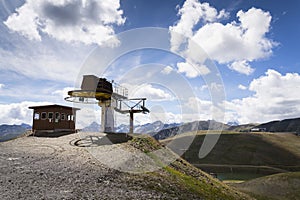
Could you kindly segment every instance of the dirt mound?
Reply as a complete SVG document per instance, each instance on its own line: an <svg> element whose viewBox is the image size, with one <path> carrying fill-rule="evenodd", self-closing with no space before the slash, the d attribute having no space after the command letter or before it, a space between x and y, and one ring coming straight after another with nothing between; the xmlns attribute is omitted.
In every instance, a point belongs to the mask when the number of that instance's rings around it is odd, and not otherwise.
<svg viewBox="0 0 300 200"><path fill-rule="evenodd" d="M1 143L0 144L1 175L0 182L0 187L1 199L248 199L249 197L230 188L194 167L182 159L177 158L166 166L166 159L161 159L174 154L152 138L133 136L133 139L122 143L98 143L107 135L99 133L80 133L54 138L25 137ZM78 141L85 138L94 138L88 142L94 145L86 146L79 146L73 145ZM122 169L136 170L145 167L149 166L148 173L143 170L130 173ZM119 167L119 170L110 167L109 164Z"/></svg>

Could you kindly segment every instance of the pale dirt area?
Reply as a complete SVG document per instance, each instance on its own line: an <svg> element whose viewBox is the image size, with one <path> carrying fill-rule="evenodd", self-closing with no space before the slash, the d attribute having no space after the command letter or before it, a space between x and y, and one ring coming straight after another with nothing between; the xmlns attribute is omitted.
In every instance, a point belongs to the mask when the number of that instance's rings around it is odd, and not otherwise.
<svg viewBox="0 0 300 200"><path fill-rule="evenodd" d="M94 133L81 133L79 134L73 134L56 138L24 137L9 141L0 143L0 199L103 199L175 199L164 192L155 190L151 187L147 187L146 179L153 184L160 184L161 181L159 177L150 177L145 173L127 173L123 171L136 172L153 171L157 166L150 157L145 157L143 153L133 152L138 150L131 147L125 143L119 144L112 144L103 138L104 134ZM85 141L81 147L74 145L80 138L93 138L101 142L96 143ZM157 155L165 156L170 158L169 152L158 152Z"/></svg>

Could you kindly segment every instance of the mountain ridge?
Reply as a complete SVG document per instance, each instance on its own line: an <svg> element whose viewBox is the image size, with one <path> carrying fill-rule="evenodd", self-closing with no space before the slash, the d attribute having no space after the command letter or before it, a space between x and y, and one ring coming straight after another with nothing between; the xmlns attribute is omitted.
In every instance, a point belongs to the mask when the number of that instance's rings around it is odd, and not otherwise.
<svg viewBox="0 0 300 200"><path fill-rule="evenodd" d="M31 129L31 126L27 124L23 123L19 125L10 125L4 124L0 125L0 142L6 141L17 137L22 134Z"/></svg>
<svg viewBox="0 0 300 200"><path fill-rule="evenodd" d="M260 124L256 124L252 123L239 125L236 123L229 123L225 124L214 120L201 121L197 121L182 123L172 123L168 124L160 121L156 121L152 123L148 123L141 125L136 125L133 132L143 134L148 134L152 136L157 139L165 139L179 134L193 131L206 130L225 130L241 132L248 132L255 128L260 128L269 132L294 132L298 134L300 133L300 118L290 118L292 119L276 120ZM4 124L0 125L0 142L12 139L22 134L31 128L31 126L27 124L23 123L19 125L10 125ZM88 126L80 130L86 132L100 132L100 126L97 122L93 122ZM129 126L122 124L115 128L115 133L129 133Z"/></svg>

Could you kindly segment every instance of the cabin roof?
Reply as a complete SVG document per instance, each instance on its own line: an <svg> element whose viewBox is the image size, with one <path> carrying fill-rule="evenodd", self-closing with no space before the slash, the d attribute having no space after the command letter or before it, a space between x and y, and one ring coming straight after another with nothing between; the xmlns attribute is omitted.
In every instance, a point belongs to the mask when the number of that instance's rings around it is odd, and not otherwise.
<svg viewBox="0 0 300 200"><path fill-rule="evenodd" d="M31 106L27 108L32 109L47 108L57 108L57 107L66 109L79 110L81 109L73 107L72 107L61 105L54 104L52 105L47 105L35 106Z"/></svg>

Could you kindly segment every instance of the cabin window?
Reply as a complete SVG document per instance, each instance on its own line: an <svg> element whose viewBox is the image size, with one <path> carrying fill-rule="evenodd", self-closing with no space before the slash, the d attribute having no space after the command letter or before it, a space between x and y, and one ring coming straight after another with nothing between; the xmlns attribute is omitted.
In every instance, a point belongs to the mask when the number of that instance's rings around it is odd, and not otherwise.
<svg viewBox="0 0 300 200"><path fill-rule="evenodd" d="M47 113L46 112L42 112L41 115L41 119L44 120L47 118Z"/></svg>
<svg viewBox="0 0 300 200"><path fill-rule="evenodd" d="M48 115L48 119L53 119L53 112L49 112Z"/></svg>
<svg viewBox="0 0 300 200"><path fill-rule="evenodd" d="M65 120L65 113L62 113L61 116L61 120Z"/></svg>
<svg viewBox="0 0 300 200"><path fill-rule="evenodd" d="M57 112L55 114L55 119L59 119L60 118L60 114L61 113Z"/></svg>
<svg viewBox="0 0 300 200"><path fill-rule="evenodd" d="M67 118L68 121L74 121L74 115L68 115Z"/></svg>
<svg viewBox="0 0 300 200"><path fill-rule="evenodd" d="M53 112L49 112L48 114L48 118L50 123L53 122Z"/></svg>
<svg viewBox="0 0 300 200"><path fill-rule="evenodd" d="M40 119L40 115L37 111L35 114L34 112L34 120L39 120Z"/></svg>
<svg viewBox="0 0 300 200"><path fill-rule="evenodd" d="M60 117L60 113L58 112L56 112L55 115L55 122L59 122Z"/></svg>

